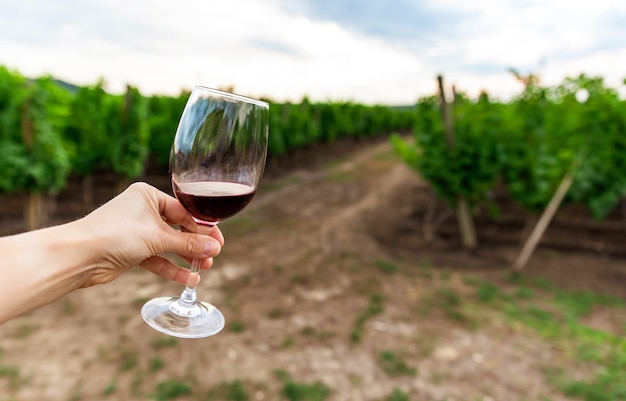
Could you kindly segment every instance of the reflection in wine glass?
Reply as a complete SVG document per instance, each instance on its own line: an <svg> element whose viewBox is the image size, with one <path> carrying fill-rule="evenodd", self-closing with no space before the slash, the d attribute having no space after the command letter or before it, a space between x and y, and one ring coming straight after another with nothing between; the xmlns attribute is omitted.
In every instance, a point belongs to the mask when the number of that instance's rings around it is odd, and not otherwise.
<svg viewBox="0 0 626 401"><path fill-rule="evenodd" d="M192 215L198 224L212 226L244 209L253 198L264 169L267 151L269 120L269 105L265 102L204 87L197 86L191 93L180 120L170 155L170 171L173 191L179 201ZM153 328L169 335L186 338L200 338L216 334L225 326L225 320L223 315L214 305L196 300L196 287L201 260L195 258L191 265L191 273L186 287L179 297L161 297L150 300L142 307L142 317Z"/></svg>

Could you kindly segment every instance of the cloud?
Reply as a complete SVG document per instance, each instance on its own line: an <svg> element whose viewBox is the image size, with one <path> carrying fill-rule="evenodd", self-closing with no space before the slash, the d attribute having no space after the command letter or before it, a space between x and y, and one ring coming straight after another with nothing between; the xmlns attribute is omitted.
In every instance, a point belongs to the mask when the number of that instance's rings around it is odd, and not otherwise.
<svg viewBox="0 0 626 401"><path fill-rule="evenodd" d="M297 101L306 95L314 99L333 99L356 100L370 103L415 101L422 84L415 76L430 75L418 59L404 49L377 38L362 35L333 22L315 20L305 15L293 16L274 3L255 0L234 0L227 2L201 2L184 0L174 4L164 0L141 1L109 0L81 2L77 0L66 0L60 9L43 1L25 0L25 3L10 3L7 7L14 21L12 27L0 28L0 62L30 75L50 73L63 79L80 84L92 83L103 76L111 90L122 90L126 83L137 85L146 93L174 93L198 83L219 87L232 86L245 94ZM6 35L10 29L18 30L14 36Z"/></svg>
<svg viewBox="0 0 626 401"><path fill-rule="evenodd" d="M604 0L573 5L566 0L424 0L420 1L400 0L231 0L223 2L152 0L67 0L55 2L40 0L0 1L0 63L30 76L47 73L77 84L89 84L104 76L111 90L122 90L126 83L136 85L145 93L177 93L196 84L223 87L232 86L244 94L296 101L306 95L313 99L338 99L377 103L404 104L414 102L417 97L435 92L435 76L442 72L448 82L473 95L484 89L503 97L519 92L519 85L507 70L512 66L523 72L540 73L548 81L562 80L563 74L586 72L611 77L616 82L625 64L626 3Z"/></svg>
<svg viewBox="0 0 626 401"><path fill-rule="evenodd" d="M398 43L420 43L425 44L434 43L435 39L451 29L458 23L462 16L453 10L441 10L431 6L427 1L420 2L408 0L370 0L366 1L354 0L279 0L287 11L296 14L303 14L315 20L332 21L361 34L375 37Z"/></svg>
<svg viewBox="0 0 626 401"><path fill-rule="evenodd" d="M370 37L375 37L402 47L432 69L448 75L462 76L475 80L493 79L501 84L503 75L511 67L530 72L541 73L563 63L582 66L587 65L592 55L602 52L615 52L614 61L605 67L606 74L613 74L617 65L625 63L619 52L626 46L622 39L626 36L626 3L612 0L600 0L573 3L563 0L524 0L510 1L488 0L432 0L420 1L398 0L394 1L374 0L365 2L353 0L278 0L289 13L309 16L315 20L335 22L349 30ZM468 86L477 87L476 82L467 82Z"/></svg>
<svg viewBox="0 0 626 401"><path fill-rule="evenodd" d="M289 56L294 56L296 57L302 55L302 52L297 48L293 46L274 40L253 38L247 41L247 45L253 48L258 48L270 51Z"/></svg>

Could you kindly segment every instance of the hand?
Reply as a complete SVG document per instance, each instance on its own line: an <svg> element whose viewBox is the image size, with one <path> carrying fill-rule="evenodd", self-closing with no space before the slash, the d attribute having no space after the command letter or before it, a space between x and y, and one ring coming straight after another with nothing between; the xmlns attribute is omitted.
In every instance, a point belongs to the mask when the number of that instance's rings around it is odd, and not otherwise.
<svg viewBox="0 0 626 401"><path fill-rule="evenodd" d="M176 265L161 255L168 252L176 253L186 258L204 258L201 268L207 269L212 265L212 257L220 252L224 239L218 228L199 230L195 222L176 199L144 183L137 183L132 185L121 194L83 218L66 224L0 238L0 277L0 323L28 311L47 304L76 289L109 282L131 267L138 265L168 279L185 284L190 274L188 270ZM183 232L177 230L170 225L180 226Z"/></svg>
<svg viewBox="0 0 626 401"><path fill-rule="evenodd" d="M81 225L85 231L94 237L93 255L96 259L95 268L87 273L82 287L110 282L122 273L134 266L140 266L167 279L186 285L190 271L176 265L160 254L171 252L178 254L188 260L192 258L203 258L201 268L206 269L211 267L213 259L220 251L224 243L224 237L217 226L210 229L197 225L190 214L184 209L176 199L145 183L134 183L121 194L80 220ZM180 226L182 231L175 230L172 225Z"/></svg>

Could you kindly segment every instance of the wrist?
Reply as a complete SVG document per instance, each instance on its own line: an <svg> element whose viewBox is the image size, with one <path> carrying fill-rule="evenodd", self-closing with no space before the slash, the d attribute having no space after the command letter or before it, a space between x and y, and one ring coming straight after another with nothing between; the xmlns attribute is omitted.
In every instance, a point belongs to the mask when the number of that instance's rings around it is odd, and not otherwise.
<svg viewBox="0 0 626 401"><path fill-rule="evenodd" d="M73 290L82 287L88 279L96 261L92 257L89 240L84 236L85 231L81 231L81 221L66 224L6 237L0 239L0 250L4 259L0 266L3 277L0 287L0 322L54 301Z"/></svg>
<svg viewBox="0 0 626 401"><path fill-rule="evenodd" d="M94 269L96 269L99 263L96 256L98 246L92 237L94 230L87 226L83 218L75 221L58 226L43 230L45 252L53 263L50 273L55 273L67 288L67 292L84 287Z"/></svg>

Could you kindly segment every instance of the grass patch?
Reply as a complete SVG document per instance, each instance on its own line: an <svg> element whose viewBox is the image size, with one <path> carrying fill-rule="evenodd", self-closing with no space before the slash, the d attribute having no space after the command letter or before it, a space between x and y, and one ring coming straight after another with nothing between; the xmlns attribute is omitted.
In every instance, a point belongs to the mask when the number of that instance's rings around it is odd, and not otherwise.
<svg viewBox="0 0 626 401"><path fill-rule="evenodd" d="M511 296L505 296L499 287L488 283L482 283L477 288L477 297L483 306L503 316L511 323L524 326L538 334L565 358L567 362L560 362L563 367L548 369L548 381L569 397L586 401L604 401L626 399L626 338L619 334L597 329L585 324L583 318L590 316L597 309L609 309L623 317L626 310L626 302L611 296L578 290L568 291L560 289L547 280L518 274L507 277L507 284L513 286L510 292ZM590 372L584 377L580 378L580 370Z"/></svg>
<svg viewBox="0 0 626 401"><path fill-rule="evenodd" d="M188 383L174 379L171 379L166 381L160 382L155 386L155 392L152 396L153 399L157 401L166 401L175 399L184 396L191 395L192 391L191 387Z"/></svg>
<svg viewBox="0 0 626 401"><path fill-rule="evenodd" d="M432 295L430 301L426 303L431 308L435 308L444 312L447 317L461 324L470 329L476 329L478 325L477 321L468 314L464 305L470 305L470 301L462 298L458 291L446 286L441 287L436 289Z"/></svg>
<svg viewBox="0 0 626 401"><path fill-rule="evenodd" d="M142 390L142 386L145 378L145 374L144 371L140 370L138 371L137 371L135 376L130 384L131 394L136 397L143 396Z"/></svg>
<svg viewBox="0 0 626 401"><path fill-rule="evenodd" d="M485 303L489 303L493 302L498 299L504 297L499 287L491 283L487 282L483 282L478 285L476 289L476 293L477 299L481 302Z"/></svg>
<svg viewBox="0 0 626 401"><path fill-rule="evenodd" d="M335 336L335 333L330 331L318 331L314 328L310 326L304 326L300 332L300 334L304 336L317 338L318 340L323 341L327 340Z"/></svg>
<svg viewBox="0 0 626 401"><path fill-rule="evenodd" d="M270 319L278 319L283 317L287 314L286 313L283 309L279 308L274 308L269 311L268 310L267 317Z"/></svg>
<svg viewBox="0 0 626 401"><path fill-rule="evenodd" d="M115 393L117 389L117 384L114 378L103 390L102 393L103 396L107 396L111 395Z"/></svg>
<svg viewBox="0 0 626 401"><path fill-rule="evenodd" d="M398 388L394 388L394 389L390 395L383 400L385 401L411 401L411 400L408 395Z"/></svg>
<svg viewBox="0 0 626 401"><path fill-rule="evenodd" d="M377 269L383 273L388 274L392 274L397 272L398 270L398 266L394 263L389 261L383 260L378 260L374 262L374 264Z"/></svg>
<svg viewBox="0 0 626 401"><path fill-rule="evenodd" d="M300 333L304 336L315 336L316 332L316 331L313 327L309 326L306 326L302 328Z"/></svg>
<svg viewBox="0 0 626 401"><path fill-rule="evenodd" d="M593 309L600 306L605 307L618 307L624 304L624 302L617 298L603 294L598 294L586 291L556 291L554 298L555 303L563 309L569 314L577 317L581 317L589 315Z"/></svg>
<svg viewBox="0 0 626 401"><path fill-rule="evenodd" d="M240 333L244 331L246 327L245 325L246 324L240 321L236 320L229 324L229 330L234 333Z"/></svg>
<svg viewBox="0 0 626 401"><path fill-rule="evenodd" d="M235 381L221 383L211 388L206 394L203 400L214 400L237 401L250 401L252 398L248 390L240 380L233 380Z"/></svg>
<svg viewBox="0 0 626 401"><path fill-rule="evenodd" d="M298 274L291 276L290 281L292 284L297 285L304 285L311 284L311 280L310 277L303 275L296 275Z"/></svg>
<svg viewBox="0 0 626 401"><path fill-rule="evenodd" d="M276 377L283 382L282 394L288 401L322 401L329 397L331 393L331 389L323 383L319 381L317 381L311 384L295 382L285 370L280 370L275 372Z"/></svg>
<svg viewBox="0 0 626 401"><path fill-rule="evenodd" d="M574 327L567 330L566 336L577 345L576 352L574 356L577 361L587 366L595 367L595 373L584 379L574 378L565 371L557 382L557 386L562 389L567 396L580 398L586 401L621 400L626 399L626 341L623 337L585 327Z"/></svg>
<svg viewBox="0 0 626 401"><path fill-rule="evenodd" d="M4 378L8 379L9 383L9 388L13 390L18 389L23 380L21 379L20 372L19 368L17 366L9 365L0 365L0 378Z"/></svg>
<svg viewBox="0 0 626 401"><path fill-rule="evenodd" d="M136 307L141 307L151 299L152 298L146 297L137 297L132 300L132 305Z"/></svg>
<svg viewBox="0 0 626 401"><path fill-rule="evenodd" d="M423 357L431 356L435 348L436 342L434 336L420 336L416 337L415 341L417 345L419 351L419 355Z"/></svg>
<svg viewBox="0 0 626 401"><path fill-rule="evenodd" d="M138 355L136 351L127 350L123 350L121 353L120 371L125 372L130 370L137 366L138 362Z"/></svg>
<svg viewBox="0 0 626 401"><path fill-rule="evenodd" d="M599 401L622 400L626 399L626 383L622 382L617 384L614 380L618 377L611 373L605 372L597 376L592 382L574 380L567 382L563 385L563 390L566 396L573 397L589 401Z"/></svg>
<svg viewBox="0 0 626 401"><path fill-rule="evenodd" d="M22 339L27 338L34 334L40 327L38 325L26 323L17 327L12 335L13 337Z"/></svg>
<svg viewBox="0 0 626 401"><path fill-rule="evenodd" d="M165 362L164 361L161 357L157 355L158 356L153 357L150 363L149 370L152 374L153 373L160 371L165 366Z"/></svg>
<svg viewBox="0 0 626 401"><path fill-rule="evenodd" d="M71 301L66 299L63 303L63 312L65 316L72 316L75 314L77 309L75 304Z"/></svg>
<svg viewBox="0 0 626 401"><path fill-rule="evenodd" d="M441 311L448 317L476 329L478 320L488 326L491 322L505 322L523 333L536 333L548 348L557 353L560 367L544 366L549 382L567 397L584 401L626 400L626 339L623 334L626 327L626 302L619 298L587 291L561 289L547 279L520 274L507 274L503 282L488 280L479 275L466 274L462 278L462 287L458 286L443 273L433 270L429 264L423 262L414 273L420 277L425 288L415 310L423 314ZM410 368L402 365L402 359L393 351L384 351L379 355L378 364L388 373ZM600 330L585 323L599 311L607 324L607 329ZM427 353L430 347L425 347Z"/></svg>
<svg viewBox="0 0 626 401"><path fill-rule="evenodd" d="M295 340L291 337L287 337L283 340L282 344L282 348L290 348L296 345Z"/></svg>
<svg viewBox="0 0 626 401"><path fill-rule="evenodd" d="M383 371L385 371L388 375L393 377L398 376L404 375L411 376L415 376L417 372L416 369L408 365L404 359L395 352L390 350L386 350L380 352L378 360L379 365Z"/></svg>
<svg viewBox="0 0 626 401"><path fill-rule="evenodd" d="M513 297L514 297L520 300L529 300L535 297L535 291L529 288L524 287L520 287L513 293Z"/></svg>
<svg viewBox="0 0 626 401"><path fill-rule="evenodd" d="M366 309L361 313L357 317L355 321L355 326L350 335L350 341L355 344L361 342L366 322L372 317L382 313L383 309L384 296L379 293L375 293L370 296L369 303Z"/></svg>
<svg viewBox="0 0 626 401"><path fill-rule="evenodd" d="M166 348L177 347L179 343L177 338L168 336L159 336L152 341L150 345L155 349L161 349Z"/></svg>
<svg viewBox="0 0 626 401"><path fill-rule="evenodd" d="M19 368L15 366L11 365L3 365L5 366L0 366L0 377L5 377L12 378L19 377Z"/></svg>
<svg viewBox="0 0 626 401"><path fill-rule="evenodd" d="M438 269L434 272L429 265L423 265L417 273L422 279L419 301L411 308L413 312L426 316L440 314L462 325L471 330L477 330L484 315L481 311L484 304L490 304L504 295L498 287L475 276L467 275L459 275L447 269ZM424 277L424 272L428 272L428 277ZM473 290L476 296L470 295Z"/></svg>

